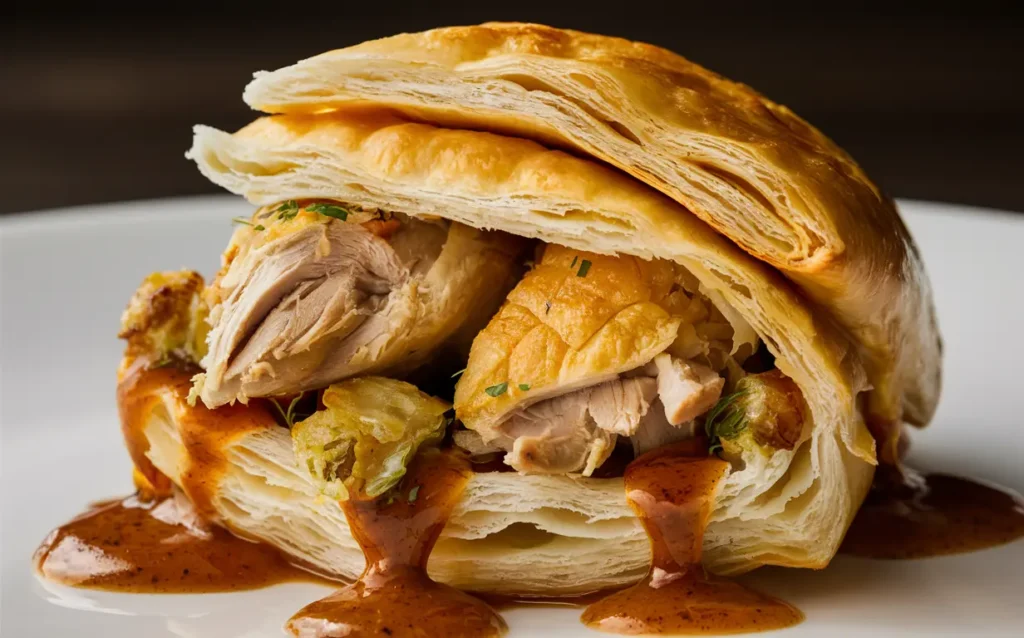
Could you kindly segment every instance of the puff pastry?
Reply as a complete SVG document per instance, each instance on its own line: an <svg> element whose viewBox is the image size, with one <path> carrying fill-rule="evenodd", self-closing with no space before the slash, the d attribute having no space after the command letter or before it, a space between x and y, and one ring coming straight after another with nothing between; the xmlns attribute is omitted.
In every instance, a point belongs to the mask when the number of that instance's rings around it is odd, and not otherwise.
<svg viewBox="0 0 1024 638"><path fill-rule="evenodd" d="M275 71L258 73L243 95L249 105L269 113L307 114L368 103L395 109L414 119L451 127L483 129L532 139L584 153L615 166L667 195L754 257L780 270L825 314L845 328L858 349L872 385L868 415L874 427L894 433L901 420L925 425L934 413L940 385L941 347L928 281L920 257L893 204L842 149L788 109L662 48L624 40L531 24L491 23L398 35L328 52Z"/></svg>
<svg viewBox="0 0 1024 638"><path fill-rule="evenodd" d="M903 419L923 425L932 416L940 384L941 349L926 274L893 204L841 149L785 108L660 48L538 25L486 24L395 36L318 56L256 78L244 92L247 103L267 113L234 134L198 125L188 155L208 179L260 207L235 234L211 286L193 273L157 273L145 281L125 315L122 335L130 341L120 375L136 374L135 359L173 354L203 365L190 394L187 373L164 370L135 397L132 453L138 467L162 473L239 534L263 540L330 574L352 578L364 564L337 499L352 489L380 495L398 480L417 444L435 444L451 430L446 403L398 380L360 377L367 374L401 376L453 340L473 343L455 395L456 443L477 455L500 449L516 472L476 472L429 559L432 577L465 589L513 594L571 594L627 584L644 576L650 557L646 536L623 496L623 481L598 472L616 448L638 452L705 429L731 467L719 487L704 544L704 561L713 572L738 573L766 564L818 568L829 563L870 485L875 465ZM217 439L217 450L197 450L193 429L219 410L253 410L250 430ZM225 409L226 403L324 388L309 418L292 420L293 400L281 428L265 413L276 400ZM199 452L219 460L198 487L188 470ZM537 240L535 257L523 277L516 267L525 239ZM368 324L373 337L345 345ZM736 428L739 405L750 426Z"/></svg>
<svg viewBox="0 0 1024 638"><path fill-rule="evenodd" d="M443 217L469 226L499 230L598 255L630 255L641 260L660 259L684 270L712 297L744 320L776 358L776 367L799 386L812 422L800 444L790 449L747 449L721 488L707 542L711 565L724 572L742 571L765 563L817 567L828 563L871 480L875 447L859 408L869 385L860 353L845 334L801 296L790 281L740 249L672 199L608 166L544 147L534 141L477 131L448 129L406 120L378 109L262 118L233 135L199 126L189 155L209 179L261 206L292 198L323 198L364 209L383 208L422 218ZM471 516L478 533L510 553L523 522L537 522L509 514L503 507L540 508L559 519L570 516L582 495L609 483L602 479L510 475L492 480L509 481L519 505L497 506L490 513ZM475 588L492 589L541 586L506 578L497 582L499 572L467 559L478 575ZM598 551L613 561L627 561L631 547L644 554L633 535L603 540ZM605 574L589 576L592 586L602 585L617 568L625 581L640 573L635 563L617 563ZM528 570L557 578L569 568L556 559L547 571L532 563ZM612 486L606 504L622 507L621 493ZM316 515L305 512L290 514L292 522ZM340 545L343 532L337 529L328 536ZM585 492L561 489L569 480ZM278 450L264 454L287 455L282 441ZM294 547L275 535L271 541ZM626 510L617 510L635 526Z"/></svg>
<svg viewBox="0 0 1024 638"><path fill-rule="evenodd" d="M623 497L622 479L487 472L475 474L431 555L428 568L433 578L465 590L524 595L572 595L631 584L646 574L650 560L648 538ZM338 502L324 498L307 471L296 462L288 430L275 425L247 433L216 453L226 461L213 486L204 486L220 523L243 536L267 542L326 574L350 580L362 571L365 562ZM829 560L817 535L824 526L807 507L770 521L759 519L744 523L720 507L704 536L705 564L719 574L739 573L763 563L803 567L821 567ZM171 384L149 387L153 398L143 430L148 459L158 471L188 491L189 483L183 476L189 467L189 424L204 407L188 405L185 388ZM811 473L811 451L806 451L794 466L794 478ZM843 461L825 456L821 462Z"/></svg>

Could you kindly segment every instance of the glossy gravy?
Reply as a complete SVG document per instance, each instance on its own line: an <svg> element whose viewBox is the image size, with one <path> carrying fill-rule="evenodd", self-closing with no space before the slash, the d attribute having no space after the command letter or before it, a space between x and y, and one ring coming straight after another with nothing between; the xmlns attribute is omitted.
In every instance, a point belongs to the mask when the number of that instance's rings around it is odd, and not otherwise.
<svg viewBox="0 0 1024 638"><path fill-rule="evenodd" d="M662 448L643 455L628 466L624 476L627 500L641 521L651 542L652 564L649 573L640 583L604 598L586 608L581 619L586 625L602 631L625 634L720 634L760 631L783 628L799 623L803 617L800 611L785 602L752 590L738 583L712 576L701 565L702 542L717 486L728 468L727 462L707 455L706 442L697 440Z"/></svg>
<svg viewBox="0 0 1024 638"><path fill-rule="evenodd" d="M226 405L210 411L200 402L175 414L175 423L186 452L186 464L179 478L180 485L201 518L209 522L220 522L220 517L214 502L218 482L228 466L227 451L232 444L250 433L279 426L264 401L255 400L246 405ZM184 405L191 385L191 378L199 369L181 363L155 368L147 368L147 362L140 358L125 374L118 385L117 395L123 433L127 448L136 469L136 483L141 492L159 497L170 494L171 481L160 473L147 456L149 444L145 429L154 411L164 409L165 399L171 398L173 405Z"/></svg>
<svg viewBox="0 0 1024 638"><path fill-rule="evenodd" d="M51 533L35 552L36 567L45 578L68 585L135 593L186 593L246 590L294 580L315 580L313 575L291 564L273 547L241 539L213 523L221 522L213 501L217 484L226 467L225 449L246 433L276 425L269 411L257 404L208 410L202 404L176 414L176 425L188 455L179 481L186 496L174 493L173 483L154 466L147 455L149 444L144 430L154 410L164 409L166 397L171 405L185 401L195 369L179 363L151 369L147 360L139 359L126 371L118 386L117 395L124 437L135 468L135 480L139 493L123 500L100 503Z"/></svg>
<svg viewBox="0 0 1024 638"><path fill-rule="evenodd" d="M287 628L292 634L306 638L378 636L445 636L450 638L500 636L507 630L500 616L484 602L468 594L430 579L425 570L429 554L472 473L468 463L459 452L427 450L417 456L391 498L383 497L376 500L349 500L342 504L353 536L363 550L367 566L357 581L326 598L308 605L289 620Z"/></svg>
<svg viewBox="0 0 1024 638"><path fill-rule="evenodd" d="M1010 542L1024 536L1024 499L1012 491L945 474L923 474L901 465L882 465L878 469L871 489L846 536L841 549L843 553L872 558L891 559L918 558L974 551Z"/></svg>
<svg viewBox="0 0 1024 638"><path fill-rule="evenodd" d="M196 369L180 364L154 369L141 360L126 371L117 389L125 442L133 461L140 496L100 504L51 533L35 554L37 567L45 578L73 586L148 593L233 591L314 578L270 547L240 539L224 529L216 507L216 487L227 466L227 450L239 437L264 428L279 427L266 405L256 399L247 406L224 406L212 412L201 405L179 411L174 418L186 452L179 493L147 457L148 441L144 429L154 410L183 405ZM588 605L581 621L600 631L631 634L724 634L777 629L801 622L802 614L791 605L707 573L700 563L703 536L717 487L729 465L707 453L706 441L697 439L653 451L624 466L625 497L648 533L652 550L652 568L641 582L617 593L559 600L500 601L499 606L531 604ZM418 455L392 497L348 501L342 505L349 525L366 558L366 570L356 582L300 610L285 627L297 636L499 636L507 629L501 617L482 600L430 579L425 569L430 552L473 471L508 471L499 462L471 467L461 453L432 451ZM969 551L1008 542L1024 535L1024 500L1012 492L941 474L921 475L898 466L884 465L876 472L875 484L844 541L843 552L879 558L908 558Z"/></svg>
<svg viewBox="0 0 1024 638"><path fill-rule="evenodd" d="M275 549L263 544L245 541L216 526L207 526L196 517L185 499L172 497L146 503L133 496L123 500L101 503L52 532L36 552L35 559L38 571L47 579L71 586L137 593L180 593L225 592L253 589L284 582L314 579L311 574L292 565Z"/></svg>

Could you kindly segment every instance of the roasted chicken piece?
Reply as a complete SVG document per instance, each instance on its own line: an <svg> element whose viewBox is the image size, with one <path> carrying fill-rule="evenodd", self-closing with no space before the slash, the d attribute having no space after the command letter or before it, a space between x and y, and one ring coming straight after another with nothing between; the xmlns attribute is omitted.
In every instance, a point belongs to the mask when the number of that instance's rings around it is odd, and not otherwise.
<svg viewBox="0 0 1024 638"><path fill-rule="evenodd" d="M479 231L450 221L418 219L399 214L351 210L330 202L287 202L262 209L236 233L224 257L222 271L205 295L210 306L209 350L202 363L206 373L197 377L194 391L208 407L319 388L355 375L373 373L402 374L424 362L442 344L460 330L477 329L492 314L511 285L521 241L504 234Z"/></svg>
<svg viewBox="0 0 1024 638"><path fill-rule="evenodd" d="M735 312L723 314L690 274L672 262L596 255L549 244L537 264L509 295L506 304L474 341L467 368L458 385L455 398L456 414L474 434L458 433L456 442L471 450L504 450L505 463L524 473L592 473L608 458L619 436L629 437L637 454L694 434L697 419L717 403L727 382L722 375L729 361L754 351L756 338Z"/></svg>

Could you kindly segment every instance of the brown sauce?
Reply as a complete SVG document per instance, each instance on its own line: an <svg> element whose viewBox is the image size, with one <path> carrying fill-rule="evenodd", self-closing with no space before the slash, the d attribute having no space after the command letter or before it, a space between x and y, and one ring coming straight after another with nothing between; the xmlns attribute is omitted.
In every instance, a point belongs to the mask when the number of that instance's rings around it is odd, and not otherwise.
<svg viewBox="0 0 1024 638"><path fill-rule="evenodd" d="M140 495L99 504L52 532L35 553L36 565L42 576L67 585L139 593L187 593L232 591L257 588L288 581L313 579L312 574L292 565L275 548L241 539L223 528L209 524L219 520L214 502L216 485L227 466L226 448L240 437L260 428L276 427L271 413L261 403L210 410L201 405L178 411L174 418L187 455L179 483L187 498L174 494L174 485L150 462L145 429L155 409L161 409L168 395L173 408L184 405L195 369L180 362L153 368L146 359L138 359L126 370L118 385L117 396L125 442L135 467L135 481Z"/></svg>
<svg viewBox="0 0 1024 638"><path fill-rule="evenodd" d="M247 405L235 404L209 410L200 401L193 407L178 410L174 419L186 453L186 465L180 475L180 486L203 520L215 522L220 519L214 502L218 483L228 464L226 453L231 444L249 433L278 426L271 411L263 400L253 400ZM191 385L191 378L199 369L180 362L163 367L149 368L147 360L139 359L128 370L118 384L117 396L124 439L135 468L136 485L144 495L166 496L170 493L171 481L160 473L147 456L149 444L144 430L154 410L161 408L168 393L175 398L178 406L184 405Z"/></svg>
<svg viewBox="0 0 1024 638"><path fill-rule="evenodd" d="M294 635L308 638L378 636L445 636L449 638L499 636L506 631L505 622L486 603L466 593L431 580L425 571L429 554L472 473L469 464L460 453L427 451L417 456L391 498L383 497L373 500L351 499L342 504L353 535L362 549L366 560L366 569L357 581L326 598L308 605L289 620L286 628Z"/></svg>
<svg viewBox="0 0 1024 638"><path fill-rule="evenodd" d="M122 426L141 496L98 505L51 533L35 555L38 570L46 578L72 586L152 593L235 591L313 578L270 547L246 541L217 526L216 487L227 466L227 449L240 437L263 428L279 427L264 401L209 410L201 405L181 410L196 369L180 363L153 369L141 360L126 370L117 388ZM651 541L651 570L641 582L620 592L563 599L488 598L497 608L532 605L587 606L580 619L600 631L629 634L726 634L777 629L800 623L803 614L789 604L706 572L701 564L702 541L716 490L729 465L706 453L706 441L696 440L661 448L630 462L625 456L610 465L607 476L624 476L627 501L640 519ZM431 550L473 472L507 470L499 458L472 466L460 452L434 450L418 455L392 497L347 501L342 505L353 536L364 552L366 567L358 581L304 608L285 627L296 636L500 636L507 629L501 617L484 600L431 580L425 569ZM843 544L846 553L879 558L909 558L972 551L1024 537L1024 499L1015 493L943 474L921 475L898 465L884 465L876 472L875 483ZM186 500L147 458L146 423L169 395L186 455L179 482Z"/></svg>
<svg viewBox="0 0 1024 638"><path fill-rule="evenodd" d="M172 497L146 503L134 496L123 500L101 503L52 532L35 553L36 568L47 579L71 586L137 593L179 593L224 592L254 589L288 581L311 580L313 575L290 564L273 547L243 540L219 527L202 525L184 499Z"/></svg>
<svg viewBox="0 0 1024 638"><path fill-rule="evenodd" d="M1024 499L1012 491L945 474L921 474L905 466L881 465L876 472L872 487L847 534L841 549L843 553L872 558L889 559L908 559L968 552L1004 544L1024 536Z"/></svg>
<svg viewBox="0 0 1024 638"><path fill-rule="evenodd" d="M702 541L717 487L728 466L726 462L707 455L705 442L698 440L661 448L640 457L627 467L624 475L627 500L641 521L651 542L652 562L650 572L640 583L604 598L586 608L581 618L588 627L607 632L626 634L725 634L779 629L799 623L803 617L800 611L785 602L752 590L738 583L712 576L701 565Z"/></svg>

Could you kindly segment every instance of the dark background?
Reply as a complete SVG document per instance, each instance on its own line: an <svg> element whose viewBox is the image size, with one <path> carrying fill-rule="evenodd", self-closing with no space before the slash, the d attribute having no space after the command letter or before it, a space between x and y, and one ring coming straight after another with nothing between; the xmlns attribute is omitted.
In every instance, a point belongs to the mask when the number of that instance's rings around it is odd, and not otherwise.
<svg viewBox="0 0 1024 638"><path fill-rule="evenodd" d="M320 52L395 33L492 19L534 21L627 37L662 45L727 76L749 84L808 119L852 153L883 188L897 196L1024 210L1024 20L1011 15L1011 7L975 2L952 13L911 9L828 10L828 3L788 4L741 2L665 3L595 1L586 4L544 3L411 3L279 2L273 5L176 4L174 13L119 9L90 4L73 12L49 3L15 5L11 16L0 17L0 151L0 213L137 198L217 192L182 155L190 143L191 125L199 122L234 130L255 116L241 101L241 92L253 71L279 67Z"/></svg>

